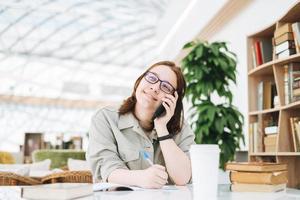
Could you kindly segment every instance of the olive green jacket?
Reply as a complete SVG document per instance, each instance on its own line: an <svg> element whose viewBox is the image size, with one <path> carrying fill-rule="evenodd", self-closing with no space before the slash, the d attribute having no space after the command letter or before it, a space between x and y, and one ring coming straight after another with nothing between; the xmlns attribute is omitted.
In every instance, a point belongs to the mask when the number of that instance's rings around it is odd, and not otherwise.
<svg viewBox="0 0 300 200"><path fill-rule="evenodd" d="M159 164L165 166L164 159L157 138L156 130L154 129L150 134L146 134L144 130L140 127L138 122L132 113L130 113L123 115L119 115L118 108L105 107L98 110L92 118L92 120L89 132L89 143L86 157L92 170L93 175L95 179L101 180L106 182L108 177L112 171L120 168L124 169L137 170L145 169L150 166L148 162L144 160L141 152L147 151L154 164ZM189 156L189 150L191 145L194 144L194 134L187 123L184 122L181 132L179 133L173 138L178 147Z"/></svg>

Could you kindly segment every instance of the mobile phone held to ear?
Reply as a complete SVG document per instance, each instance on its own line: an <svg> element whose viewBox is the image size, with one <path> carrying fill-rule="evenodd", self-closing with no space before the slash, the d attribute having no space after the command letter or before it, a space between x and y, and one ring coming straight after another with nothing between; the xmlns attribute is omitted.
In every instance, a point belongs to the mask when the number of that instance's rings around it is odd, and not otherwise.
<svg viewBox="0 0 300 200"><path fill-rule="evenodd" d="M156 118L162 115L165 111L165 109L163 105L161 103L154 113L152 117L152 121Z"/></svg>

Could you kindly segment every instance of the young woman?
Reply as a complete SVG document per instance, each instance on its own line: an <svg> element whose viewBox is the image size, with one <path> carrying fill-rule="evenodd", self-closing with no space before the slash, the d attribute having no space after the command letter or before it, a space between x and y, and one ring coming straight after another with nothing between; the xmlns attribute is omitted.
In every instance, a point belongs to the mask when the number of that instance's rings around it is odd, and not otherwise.
<svg viewBox="0 0 300 200"><path fill-rule="evenodd" d="M167 61L163 61L154 64L136 80L132 94L119 108L102 108L93 116L89 134L89 145L87 153L87 160L89 161L94 178L104 181L146 188L160 188L169 182L178 185L184 185L190 181L191 177L191 166L188 152L191 144L194 144L194 134L187 123L184 121L182 100L184 96L186 85L182 72L173 62ZM159 118L152 119L153 114L160 104L164 105L165 111ZM144 157L145 152L154 164Z"/></svg>

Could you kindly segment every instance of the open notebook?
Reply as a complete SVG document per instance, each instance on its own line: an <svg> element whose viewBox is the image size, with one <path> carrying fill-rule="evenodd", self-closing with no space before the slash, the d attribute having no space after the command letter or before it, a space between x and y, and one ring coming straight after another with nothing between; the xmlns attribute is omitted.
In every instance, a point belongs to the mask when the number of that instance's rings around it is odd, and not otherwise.
<svg viewBox="0 0 300 200"><path fill-rule="evenodd" d="M101 191L139 191L148 190L143 188L130 186L123 185L112 183L100 182L102 183L97 183L93 184L93 190L94 192ZM177 190L179 189L175 187L177 186L169 186L167 185L162 187L163 190Z"/></svg>

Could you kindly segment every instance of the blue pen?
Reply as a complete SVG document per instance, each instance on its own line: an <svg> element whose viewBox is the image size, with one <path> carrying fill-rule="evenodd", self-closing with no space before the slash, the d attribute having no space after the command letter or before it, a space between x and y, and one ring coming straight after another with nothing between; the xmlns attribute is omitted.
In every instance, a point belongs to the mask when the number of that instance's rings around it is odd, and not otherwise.
<svg viewBox="0 0 300 200"><path fill-rule="evenodd" d="M142 155L143 155L143 159L147 161L152 167L153 163L150 159L149 153L145 151L141 151ZM170 183L168 181L167 179L167 183Z"/></svg>
<svg viewBox="0 0 300 200"><path fill-rule="evenodd" d="M146 160L152 167L153 163L150 159L150 156L148 152L144 151L142 151L142 153L144 160Z"/></svg>

